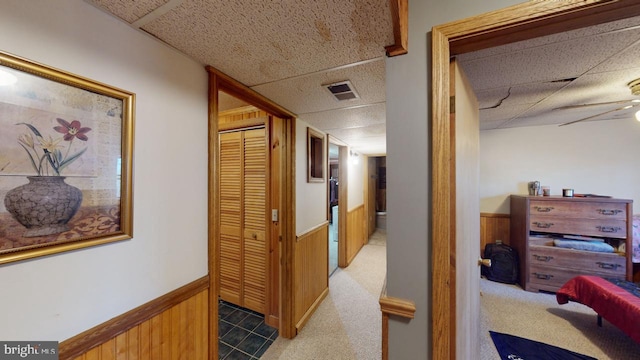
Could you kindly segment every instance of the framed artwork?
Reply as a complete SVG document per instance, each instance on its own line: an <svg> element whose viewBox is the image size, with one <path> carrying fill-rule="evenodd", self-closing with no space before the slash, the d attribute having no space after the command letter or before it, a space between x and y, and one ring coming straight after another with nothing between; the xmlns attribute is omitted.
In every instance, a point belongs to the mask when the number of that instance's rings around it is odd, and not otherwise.
<svg viewBox="0 0 640 360"><path fill-rule="evenodd" d="M325 136L322 133L311 128L307 128L307 182L311 183L314 182L324 182L324 170L325 166L324 149Z"/></svg>
<svg viewBox="0 0 640 360"><path fill-rule="evenodd" d="M0 52L0 169L0 264L38 257L131 238L133 234L132 213L132 176L135 94L8 54Z"/></svg>

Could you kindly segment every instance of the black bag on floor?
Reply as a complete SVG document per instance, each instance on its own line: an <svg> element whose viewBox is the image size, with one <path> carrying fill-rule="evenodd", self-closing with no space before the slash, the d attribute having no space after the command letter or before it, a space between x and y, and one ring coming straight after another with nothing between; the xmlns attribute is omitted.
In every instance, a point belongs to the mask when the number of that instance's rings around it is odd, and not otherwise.
<svg viewBox="0 0 640 360"><path fill-rule="evenodd" d="M491 244L486 244L484 252L484 259L491 259L491 267L482 266L481 270L481 274L490 280L503 283L514 284L518 281L518 271L519 267L518 262L518 253L511 247L501 243L489 243Z"/></svg>

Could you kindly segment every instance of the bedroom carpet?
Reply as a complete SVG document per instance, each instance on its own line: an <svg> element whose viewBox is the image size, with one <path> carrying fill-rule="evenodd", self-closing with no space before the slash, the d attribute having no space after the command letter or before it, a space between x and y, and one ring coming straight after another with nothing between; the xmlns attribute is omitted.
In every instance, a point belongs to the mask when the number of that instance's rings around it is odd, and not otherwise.
<svg viewBox="0 0 640 360"><path fill-rule="evenodd" d="M516 285L509 285L490 281L483 278L480 283L481 295L481 360L494 360L500 358L488 331L501 332L556 346L603 360L608 359L640 359L640 344L636 343L628 336L605 320L602 327L597 327L597 316L593 310L581 304L572 302L564 305L557 304L555 294L542 292L538 293L528 292Z"/></svg>

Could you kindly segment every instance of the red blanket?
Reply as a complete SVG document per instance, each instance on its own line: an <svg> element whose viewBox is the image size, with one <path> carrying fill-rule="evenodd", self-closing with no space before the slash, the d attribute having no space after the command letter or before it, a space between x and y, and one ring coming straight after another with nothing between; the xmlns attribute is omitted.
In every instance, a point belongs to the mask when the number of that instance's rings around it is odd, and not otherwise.
<svg viewBox="0 0 640 360"><path fill-rule="evenodd" d="M566 304L569 300L581 303L592 308L595 312L630 336L631 338L640 343L640 298L627 291L600 277L594 276L578 276L568 281L556 294L558 304Z"/></svg>

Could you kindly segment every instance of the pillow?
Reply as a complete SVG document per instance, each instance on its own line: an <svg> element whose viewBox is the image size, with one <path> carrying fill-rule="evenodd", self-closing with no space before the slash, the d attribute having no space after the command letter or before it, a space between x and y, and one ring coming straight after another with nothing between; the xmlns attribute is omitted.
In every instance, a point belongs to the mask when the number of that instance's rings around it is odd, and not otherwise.
<svg viewBox="0 0 640 360"><path fill-rule="evenodd" d="M614 248L610 245L604 242L600 241L594 241L572 240L568 240L554 239L554 245L558 247L565 248L580 250L600 252L606 252L610 253L614 252Z"/></svg>

